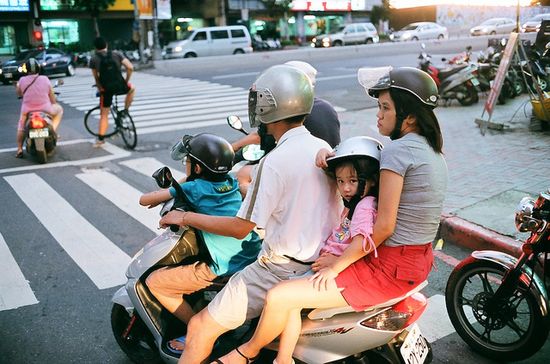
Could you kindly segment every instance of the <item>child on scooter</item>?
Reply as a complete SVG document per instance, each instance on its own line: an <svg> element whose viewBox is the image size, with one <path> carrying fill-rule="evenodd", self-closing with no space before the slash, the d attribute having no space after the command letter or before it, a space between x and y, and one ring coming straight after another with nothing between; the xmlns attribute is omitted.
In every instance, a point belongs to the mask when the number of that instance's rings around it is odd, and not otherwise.
<svg viewBox="0 0 550 364"><path fill-rule="evenodd" d="M210 286L215 278L225 275L230 275L240 270L255 260L260 249L260 239L254 231L241 240L209 233L203 231L202 235L210 256L207 260L188 265L161 268L148 276L146 283L152 293L164 307L179 319L187 324L195 313L183 297ZM180 183L188 203L194 212L219 216L235 216L240 208L242 200L237 181L228 174L233 165L234 153L230 144L223 138L210 134L199 134L193 137L186 135L172 150L172 158L184 160L187 176L186 180ZM176 196L175 188L170 188L143 194L140 199L140 204L151 208ZM180 347L184 345L185 336L168 342L167 349L176 354L181 354Z"/></svg>
<svg viewBox="0 0 550 364"><path fill-rule="evenodd" d="M345 208L342 213L340 224L334 228L321 250L319 259L328 259L332 256L340 256L355 236L361 235L363 240L363 250L367 251L371 246L376 254L376 249L371 237L377 213L377 202L380 152L382 145L374 139L366 137L354 137L344 141L334 149L335 155L327 160L328 167L326 171L336 182L338 190L343 199ZM281 336L279 349L275 363L293 363L292 354L300 333L301 321L300 310L295 310L290 314L288 323Z"/></svg>

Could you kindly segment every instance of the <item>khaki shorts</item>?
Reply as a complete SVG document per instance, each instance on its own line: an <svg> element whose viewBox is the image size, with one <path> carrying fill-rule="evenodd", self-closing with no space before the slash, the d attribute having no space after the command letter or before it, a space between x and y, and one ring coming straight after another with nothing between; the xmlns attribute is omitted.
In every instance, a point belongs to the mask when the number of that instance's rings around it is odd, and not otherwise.
<svg viewBox="0 0 550 364"><path fill-rule="evenodd" d="M173 297L179 299L184 295L188 295L212 285L212 281L217 277L205 263L198 262L194 264L162 268L150 274L146 280L146 284L154 295L159 295Z"/></svg>
<svg viewBox="0 0 550 364"><path fill-rule="evenodd" d="M278 283L284 280L299 278L310 272L310 266L287 260L284 262L275 263L265 256L260 255L258 260L246 267L241 271L233 275L222 291L219 292L207 307L210 314L215 321L224 327L230 330L234 329L242 325L246 320L259 316L262 311L267 291Z"/></svg>

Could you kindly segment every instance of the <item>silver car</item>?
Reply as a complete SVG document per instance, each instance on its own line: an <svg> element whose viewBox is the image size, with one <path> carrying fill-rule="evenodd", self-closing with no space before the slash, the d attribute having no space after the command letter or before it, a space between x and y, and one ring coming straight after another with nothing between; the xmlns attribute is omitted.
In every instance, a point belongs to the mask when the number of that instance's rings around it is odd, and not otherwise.
<svg viewBox="0 0 550 364"><path fill-rule="evenodd" d="M539 14L530 19L522 25L521 30L523 32L538 32L540 28L541 24L543 20L550 20L550 13L545 13L547 14Z"/></svg>
<svg viewBox="0 0 550 364"><path fill-rule="evenodd" d="M440 40L448 38L448 31L446 27L437 24L432 22L416 22L410 24L406 26L400 30L391 34L389 38L393 41L414 41L423 40L436 39Z"/></svg>
<svg viewBox="0 0 550 364"><path fill-rule="evenodd" d="M331 34L324 34L314 37L311 42L311 47L323 47L340 46L354 44L364 44L379 43L379 37L375 27L372 23L368 22L366 23L359 23L349 24L343 27L336 32Z"/></svg>
<svg viewBox="0 0 550 364"><path fill-rule="evenodd" d="M509 18L491 18L481 23L481 24L470 29L471 36L489 35L504 34L508 34L516 29L516 22Z"/></svg>

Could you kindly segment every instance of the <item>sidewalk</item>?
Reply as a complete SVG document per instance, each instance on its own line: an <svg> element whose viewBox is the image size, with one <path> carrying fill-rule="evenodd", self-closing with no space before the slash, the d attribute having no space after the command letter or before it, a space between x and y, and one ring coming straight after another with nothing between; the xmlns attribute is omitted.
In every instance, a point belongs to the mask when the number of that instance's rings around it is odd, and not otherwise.
<svg viewBox="0 0 550 364"><path fill-rule="evenodd" d="M522 197L529 195L533 197L550 188L550 130L542 130L539 122L531 122L532 107L526 94L509 101L504 105L495 105L492 122L503 124L505 129L501 131L488 129L484 136L474 119L481 117L486 97L482 97L478 104L468 107L460 106L455 100L450 107L440 106L435 110L441 125L444 139L444 152L449 171L448 189L441 221L441 236L446 243L453 243L473 249L494 249L518 255L520 243L516 240L524 240L529 234L516 232L514 221L515 208ZM390 140L379 135L376 126L376 108L353 111L340 112L343 139L356 135L369 135L386 143Z"/></svg>

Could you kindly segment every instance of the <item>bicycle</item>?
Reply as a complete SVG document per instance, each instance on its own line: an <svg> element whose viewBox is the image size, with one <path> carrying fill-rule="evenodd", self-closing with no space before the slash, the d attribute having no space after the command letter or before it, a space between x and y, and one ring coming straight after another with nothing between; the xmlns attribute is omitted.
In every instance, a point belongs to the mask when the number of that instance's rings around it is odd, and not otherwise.
<svg viewBox="0 0 550 364"><path fill-rule="evenodd" d="M119 110L118 105L117 95L114 95L114 99L110 108L110 112L108 115L108 127L104 136L104 138L108 138L117 134L121 135L124 143L128 149L134 149L137 144L137 135L135 125L130 115ZM98 138L101 105L99 105L87 111L84 120L84 125L88 132ZM97 95L99 98L99 91Z"/></svg>

